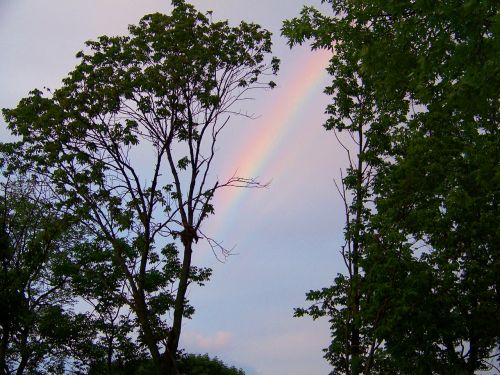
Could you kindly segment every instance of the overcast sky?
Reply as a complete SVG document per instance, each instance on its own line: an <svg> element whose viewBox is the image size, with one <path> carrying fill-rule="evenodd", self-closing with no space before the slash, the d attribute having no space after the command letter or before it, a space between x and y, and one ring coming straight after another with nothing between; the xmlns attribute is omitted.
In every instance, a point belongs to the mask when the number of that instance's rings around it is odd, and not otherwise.
<svg viewBox="0 0 500 375"><path fill-rule="evenodd" d="M321 7L320 1L284 0L199 0L191 2L201 11L214 10L213 19L228 19L233 26L242 20L259 23L274 33L274 54L283 61L275 90L258 94L246 109L257 116L255 120L233 119L220 144L216 175L224 178L236 172L271 182L268 189L224 192L216 198L215 213L203 230L237 253L224 264L218 263L206 244L199 243L195 256L196 266L211 266L215 270L212 279L205 287L191 290L188 297L197 310L192 320L184 322L181 344L188 352L207 353L246 370L248 375L282 375L327 374L330 368L322 357L321 349L329 344L328 322L293 318L293 307L305 306L305 291L330 285L337 272L343 271L338 249L342 241L343 213L333 182L344 162L344 158L333 136L322 128L324 108L329 100L321 91L329 79L324 72L328 55L324 53L311 53L307 47L289 50L279 32L282 20L296 16L305 3ZM136 23L145 14L158 11L169 12L169 0L0 0L0 108L12 107L33 88L57 88L61 80L76 64L75 53L83 48L83 43L100 35L125 34L129 23ZM0 122L0 136L3 141L9 138L3 118Z"/></svg>

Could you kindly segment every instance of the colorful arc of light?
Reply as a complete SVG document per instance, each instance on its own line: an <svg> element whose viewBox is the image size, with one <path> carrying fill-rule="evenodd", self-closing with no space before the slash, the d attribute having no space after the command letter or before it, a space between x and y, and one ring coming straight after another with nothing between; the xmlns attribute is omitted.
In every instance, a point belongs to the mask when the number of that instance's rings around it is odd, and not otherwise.
<svg viewBox="0 0 500 375"><path fill-rule="evenodd" d="M285 149L290 142L290 138L294 132L290 124L295 117L299 114L305 102L314 94L318 94L323 90L319 87L327 73L325 69L331 56L329 51L322 50L309 54L306 63L298 64L293 68L283 81L293 83L281 88L285 93L271 103L261 118L264 124L259 124L258 129L241 149L240 155L231 165L232 171L226 174L233 175L235 170L239 176L260 178L265 172L266 178L270 171L273 175L282 172L278 169L287 168L288 153ZM218 200L216 215L210 224L210 232L219 239L223 240L229 230L242 203L249 190L242 188L231 188L222 191ZM309 129L305 128L298 133L307 133Z"/></svg>

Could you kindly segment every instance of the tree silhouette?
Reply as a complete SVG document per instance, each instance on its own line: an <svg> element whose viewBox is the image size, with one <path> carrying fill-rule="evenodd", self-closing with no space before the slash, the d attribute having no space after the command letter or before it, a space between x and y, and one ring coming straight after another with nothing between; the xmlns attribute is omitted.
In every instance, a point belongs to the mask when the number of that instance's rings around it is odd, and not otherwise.
<svg viewBox="0 0 500 375"><path fill-rule="evenodd" d="M201 284L209 278L210 270L193 268L191 258L195 244L206 236L200 231L202 223L214 210L212 202L215 192L224 187L261 187L256 180L234 176L226 181L215 180L211 173L218 137L233 115L244 115L237 106L254 90L274 87L274 82L265 79L277 72L279 60L267 58L271 51L270 33L256 25L243 22L238 27L230 27L227 22L213 22L184 1L174 0L172 15L155 14L145 15L137 26L129 26L130 37L103 37L87 43L88 50L77 54L81 61L63 82L63 86L47 96L36 89L14 109L3 111L12 133L23 138L17 145L3 145L4 151L18 157L10 158L49 178L63 199L61 208L78 217L100 241L105 241L112 251L113 265L126 283L122 299L134 313L140 332L140 339L150 352L158 373L177 373L175 363L183 319L194 312L186 298L187 287L193 282ZM165 319L167 312L172 314L171 325ZM153 156L146 166L143 155ZM181 256L177 256L177 246L182 247Z"/></svg>

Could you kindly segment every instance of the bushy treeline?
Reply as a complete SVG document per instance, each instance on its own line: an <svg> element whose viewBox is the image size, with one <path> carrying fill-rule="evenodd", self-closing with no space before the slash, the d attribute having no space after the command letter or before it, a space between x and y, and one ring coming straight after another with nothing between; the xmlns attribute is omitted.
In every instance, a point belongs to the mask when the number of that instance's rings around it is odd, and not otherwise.
<svg viewBox="0 0 500 375"><path fill-rule="evenodd" d="M182 354L177 362L177 367L180 374L191 375L244 375L244 371L233 366L229 367L217 358L211 358L206 354L204 355ZM121 362L113 362L109 369L106 364L94 365L88 370L88 375L152 375L156 374L152 361L146 359Z"/></svg>

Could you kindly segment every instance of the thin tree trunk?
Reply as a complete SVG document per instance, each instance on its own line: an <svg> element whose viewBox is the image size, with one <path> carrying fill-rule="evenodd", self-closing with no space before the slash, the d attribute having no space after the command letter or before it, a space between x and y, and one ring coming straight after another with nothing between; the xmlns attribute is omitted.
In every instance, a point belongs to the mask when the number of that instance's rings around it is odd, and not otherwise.
<svg viewBox="0 0 500 375"><path fill-rule="evenodd" d="M21 358L21 360L16 372L16 375L21 375L23 374L28 362L29 357L27 355L23 355Z"/></svg>
<svg viewBox="0 0 500 375"><path fill-rule="evenodd" d="M150 353L158 375L162 375L166 374L166 364L160 353L158 346L151 324L148 311L146 306L145 299L140 296L139 293L135 293L134 296L135 308L139 323L141 327L144 338L144 342Z"/></svg>
<svg viewBox="0 0 500 375"><path fill-rule="evenodd" d="M191 264L192 252L192 246L195 238L195 234L193 228L189 228L181 233L181 239L184 246L184 255L180 278L179 279L179 284L174 307L174 316L172 328L168 340L166 353L169 363L170 371L175 374L179 374L175 363L175 358L178 348L182 325L182 321L184 310L185 297L189 281L189 276Z"/></svg>
<svg viewBox="0 0 500 375"><path fill-rule="evenodd" d="M17 375L22 375L28 363L29 357L30 359L30 354L28 350L27 349L27 344L29 332L29 328L25 327L22 332L21 341L20 354L21 352L21 360L17 369L16 374Z"/></svg>
<svg viewBox="0 0 500 375"><path fill-rule="evenodd" d="M158 375L163 375L168 374L168 371L166 362L161 355L158 346L158 341L155 337L151 324L150 315L147 307L145 295L141 285L137 285L133 277L128 269L123 256L123 252L120 243L116 241L110 235L116 257L127 279L129 285L132 291L133 299L134 303L131 307L134 311L137 317L144 339L144 343L150 352L155 368Z"/></svg>
<svg viewBox="0 0 500 375"><path fill-rule="evenodd" d="M359 267L361 236L361 230L363 203L363 163L362 159L363 151L363 131L361 126L358 127L358 144L359 148L358 153L358 163L356 173L357 178L356 185L355 225L353 239L353 277L355 285L354 290L353 313L352 342L352 375L359 375L362 370L362 365L360 360L361 354L360 331L358 327L358 323L360 310L360 304L359 275Z"/></svg>
<svg viewBox="0 0 500 375"><path fill-rule="evenodd" d="M113 347L113 343L114 339L112 334L107 340L107 368L109 373L111 373L112 363L114 349Z"/></svg>

